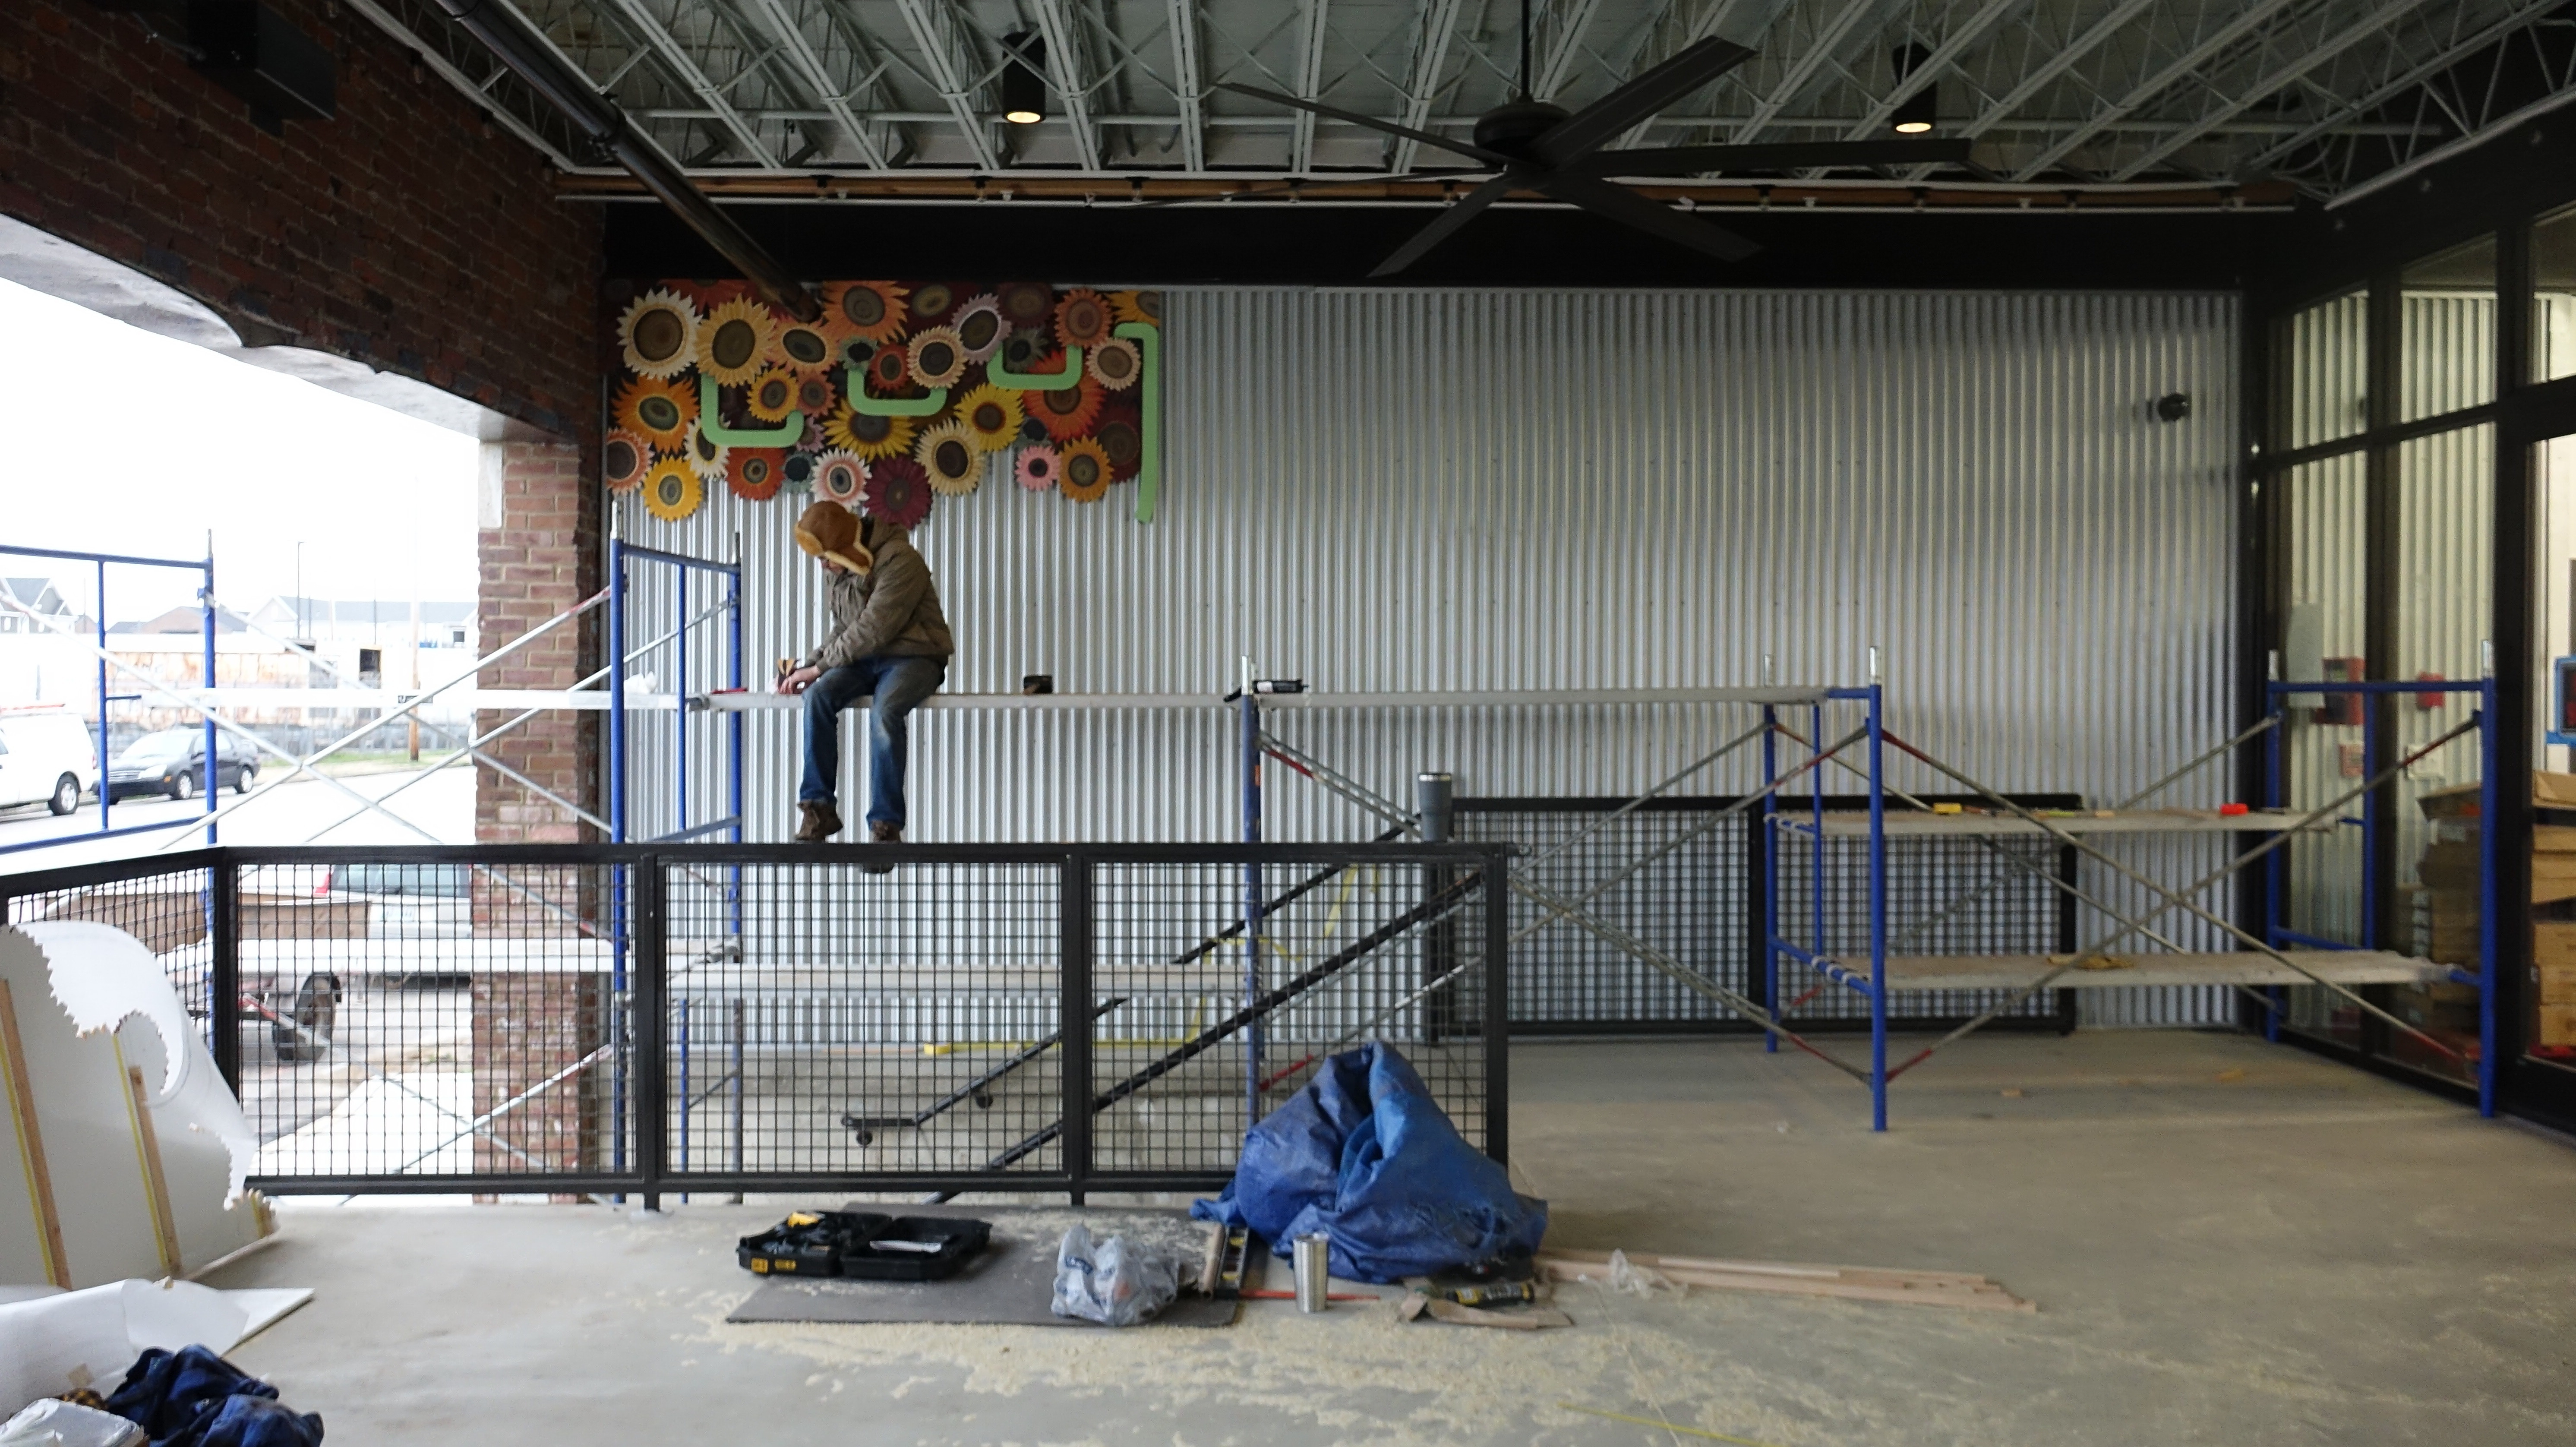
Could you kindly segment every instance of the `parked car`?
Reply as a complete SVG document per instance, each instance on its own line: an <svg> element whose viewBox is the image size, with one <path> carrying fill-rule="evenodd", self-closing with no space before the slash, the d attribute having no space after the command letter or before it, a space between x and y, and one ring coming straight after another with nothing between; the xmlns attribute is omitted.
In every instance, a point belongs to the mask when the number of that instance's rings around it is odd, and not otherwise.
<svg viewBox="0 0 2576 1447"><path fill-rule="evenodd" d="M44 801L55 815L66 815L76 810L83 794L96 791L99 781L97 739L85 724L59 705L0 709L0 808Z"/></svg>
<svg viewBox="0 0 2576 1447"><path fill-rule="evenodd" d="M114 800L150 793L181 800L192 798L205 782L204 729L193 727L174 727L143 735L117 754L109 765L107 786ZM247 794L258 773L256 752L230 733L218 734L216 785Z"/></svg>
<svg viewBox="0 0 2576 1447"><path fill-rule="evenodd" d="M332 865L315 892L317 899L363 901L367 907L366 938L380 941L416 941L470 939L473 934L470 866L464 864L363 862ZM468 980L466 974L408 973L397 982L420 987L448 984L461 988Z"/></svg>

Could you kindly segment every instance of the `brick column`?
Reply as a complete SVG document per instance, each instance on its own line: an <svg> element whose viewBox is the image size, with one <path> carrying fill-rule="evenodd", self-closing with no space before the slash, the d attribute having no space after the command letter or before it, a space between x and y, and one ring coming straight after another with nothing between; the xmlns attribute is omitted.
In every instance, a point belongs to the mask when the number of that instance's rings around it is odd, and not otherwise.
<svg viewBox="0 0 2576 1447"><path fill-rule="evenodd" d="M580 602L597 588L599 511L596 490L586 486L579 448L565 442L502 442L485 444L480 550L479 649L486 655ZM495 741L487 751L547 789L598 814L598 714L557 711L541 715ZM477 769L476 832L477 842L584 842L599 836L574 815L490 769ZM596 610L575 624L561 627L481 676L482 687L564 690L593 668L603 619ZM477 734L507 720L509 713L478 713Z"/></svg>
<svg viewBox="0 0 2576 1447"><path fill-rule="evenodd" d="M598 939L605 930L606 872L599 866L547 866L479 871L473 889L476 936L506 942L473 981L471 1029L475 1110L484 1114L576 1066L608 1040L613 1009ZM480 510L479 650L486 655L578 604L597 589L600 508L577 445L547 441L503 441L485 445ZM475 1146L476 1169L501 1172L595 1169L609 1166L608 1119L617 1065L602 1059L510 1110ZM485 747L487 752L564 798L599 813L598 714L546 711ZM559 805L487 768L476 769L476 840L491 843L595 843L601 834ZM566 689L597 666L604 619L596 611L543 637L480 677L485 688ZM477 734L507 720L514 712L478 712Z"/></svg>

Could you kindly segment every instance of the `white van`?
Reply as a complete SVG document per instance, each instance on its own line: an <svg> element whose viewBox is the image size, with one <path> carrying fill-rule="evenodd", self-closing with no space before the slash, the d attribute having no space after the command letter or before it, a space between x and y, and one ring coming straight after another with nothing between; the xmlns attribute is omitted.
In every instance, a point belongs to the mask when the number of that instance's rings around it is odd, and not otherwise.
<svg viewBox="0 0 2576 1447"><path fill-rule="evenodd" d="M87 725L60 705L0 707L0 808L44 801L55 815L66 815L78 808L82 794L96 792L100 777L96 738Z"/></svg>

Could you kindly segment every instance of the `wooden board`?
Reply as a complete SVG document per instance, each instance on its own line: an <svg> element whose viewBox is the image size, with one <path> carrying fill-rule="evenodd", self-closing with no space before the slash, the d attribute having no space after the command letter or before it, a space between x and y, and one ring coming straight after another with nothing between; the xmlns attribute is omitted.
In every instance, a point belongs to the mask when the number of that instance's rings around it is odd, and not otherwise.
<svg viewBox="0 0 2576 1447"><path fill-rule="evenodd" d="M25 1193L28 1237L21 1249L0 1253L0 1267L13 1279L34 1277L28 1267L40 1264L44 1283L68 1289L71 1275L34 1100L10 982L0 978L0 1058L0 1091L5 1091L14 1152L20 1164ZM16 1241L16 1219L13 1214L10 1231L1 1240Z"/></svg>
<svg viewBox="0 0 2576 1447"><path fill-rule="evenodd" d="M2207 954L2119 953L2104 958L2120 962L2120 968L2072 969L2057 977L2050 988L2106 988L2139 985L2288 985L2312 983L2311 978L2260 953L2250 951ZM1888 973L1890 991L2027 988L2066 958L2034 955L1889 956ZM2324 979L2345 985L2413 983L2448 979L2448 967L2384 951L2285 951L2289 958ZM1837 961L1846 968L1866 976L1869 960L1864 956Z"/></svg>
<svg viewBox="0 0 2576 1447"><path fill-rule="evenodd" d="M140 1069L129 1065L127 1072L136 1144L163 1264L163 1276L178 1277L186 1273L151 1108L152 1094Z"/></svg>
<svg viewBox="0 0 2576 1447"><path fill-rule="evenodd" d="M1975 1310L2036 1311L2035 1305L1980 1275L1954 1272L1714 1259L1630 1253L1628 1264L1684 1285L1746 1292L1898 1302ZM1542 1273L1554 1281L1607 1280L1609 1252L1550 1249L1537 1257Z"/></svg>

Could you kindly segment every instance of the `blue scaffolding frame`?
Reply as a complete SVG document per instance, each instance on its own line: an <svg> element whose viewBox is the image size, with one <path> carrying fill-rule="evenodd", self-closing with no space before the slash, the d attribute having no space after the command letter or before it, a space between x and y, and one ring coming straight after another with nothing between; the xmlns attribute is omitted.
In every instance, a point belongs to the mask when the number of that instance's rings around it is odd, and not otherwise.
<svg viewBox="0 0 2576 1447"><path fill-rule="evenodd" d="M1812 773L1808 806L1812 858L1811 897L1814 950L1788 940L1780 931L1778 843L1783 827L1797 827L1779 807L1783 782L1775 741L1783 735L1776 705L1763 707L1763 784L1757 887L1764 902L1764 1004L1774 1015L1765 1028L1765 1052L1776 1052L1781 1038L1780 965L1783 955L1864 997L1869 1005L1871 1062L1865 1082L1872 1093L1873 1130L1886 1130L1887 1067L1887 913L1883 685L1875 682L1866 686L1830 689L1809 707L1808 757L1796 772ZM1849 746L1850 740L1826 746L1823 719L1827 704L1836 701L1865 703L1865 718L1860 735L1867 753L1869 972L1865 979L1825 953L1827 852L1822 765ZM1821 1056L1822 1052L1791 1034L1792 1043Z"/></svg>
<svg viewBox="0 0 2576 1447"><path fill-rule="evenodd" d="M668 566L675 571L673 631L635 651L636 658L667 641L675 642L673 792L676 827L643 842L679 842L719 835L736 844L744 840L744 714L730 711L723 720L725 813L717 818L691 824L689 634L699 620L690 616L690 576L701 571L722 579L723 601L708 611L724 615L724 689L740 690L744 685L741 561L721 562L611 539L609 547L609 641L608 778L611 843L629 843L632 794L627 777L632 757L627 701L632 563ZM625 1000L630 978L629 952L635 925L623 872L615 876L611 892L611 998ZM614 1057L611 1119L622 1123L613 1136L613 1167L626 1168L627 1018L622 1009L610 1016ZM687 1001L681 1000L672 1024L678 1033L677 1088L680 1100L689 1101L692 1027ZM728 868L728 919L732 934L742 933L740 867ZM683 1169L689 1156L688 1112L682 1110L675 1146ZM741 1065L738 1029L733 1079L738 1093Z"/></svg>
<svg viewBox="0 0 2576 1447"><path fill-rule="evenodd" d="M194 821L178 820L119 828L112 823L113 791L109 779L109 703L140 700L141 694L119 694L109 691L107 569L110 565L151 567L199 571L201 580L198 592L202 651L201 686L209 692L217 688L213 553L210 536L207 556L200 561L1 545L0 555L89 563L95 569L97 605L95 619L96 676L99 828L87 832L1 846L2 854L133 834L197 827ZM200 797L205 801L203 813L214 814L219 768L218 730L211 701L201 708L205 763ZM207 846L218 844L218 825L205 822Z"/></svg>
<svg viewBox="0 0 2576 1447"><path fill-rule="evenodd" d="M2449 1055L2459 1051L2288 959L2283 950L2376 952L2377 842L2387 828L2385 787L2413 764L2473 731L2480 738L2482 822L2496 818L2499 750L2496 682L2489 677L2474 681L2269 683L2264 716L2251 732L2266 732L2264 818L2249 818L2226 835L2261 834L2269 838L2196 885L2176 892L2129 872L2167 901L2148 916L2181 905L2237 937L2250 955L2267 955ZM2023 823L2107 864L2114 861L2069 832L1886 732L1881 685L1866 688L1830 690L1826 697L1867 702L1863 730L1828 748L1824 742L1822 700L1812 705L1805 771L1819 772L1802 815L1781 808L1777 736L1797 737L1781 726L1776 708L1765 707L1763 827L1757 886L1765 903L1766 1050L1776 1051L1781 1036L1862 1079L1872 1095L1872 1130L1887 1129L1887 1090L1890 1080L2009 1008L1990 1009L1891 1070L1885 1043L1890 987L1886 845L1889 829L1883 750L1889 745L1978 793ZM2472 695L2478 706L2473 718L2398 759L2388 760L2380 708L2363 708L2364 783L2308 817L2284 826L2287 776L2281 757L2291 699L2303 695L2420 696L2433 693ZM1826 814L1820 766L1857 740L1866 742L1868 957L1866 976L1825 947ZM2338 941L2291 929L2285 922L2288 841L2327 813L2363 830L2362 942ZM1871 1056L1865 1073L1827 1055L1785 1029L1778 979L1784 958L1864 997L1870 1012ZM2479 830L2480 957L2475 974L2451 968L2448 979L2479 988L2479 1048L2472 1067L2480 1115L2494 1115L2497 1077L2495 1000L2499 907L2494 830ZM1805 835L1810 846L1813 949L1783 937L1777 854L1783 836ZM2266 913L2259 939L2191 903L2190 896L2257 863L2266 867ZM2144 922L2126 919L2066 883L2057 885L2111 916L2122 932L2068 960L2097 956ZM2279 1040L2289 986L2266 985L2264 1036ZM2199 766L2235 752L2225 745L2157 784L2160 790ZM2014 999L2026 999L2074 966L2058 965ZM2339 814L2356 797L2364 806L2358 820Z"/></svg>

